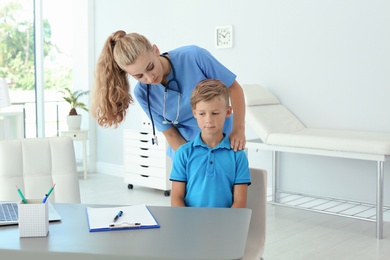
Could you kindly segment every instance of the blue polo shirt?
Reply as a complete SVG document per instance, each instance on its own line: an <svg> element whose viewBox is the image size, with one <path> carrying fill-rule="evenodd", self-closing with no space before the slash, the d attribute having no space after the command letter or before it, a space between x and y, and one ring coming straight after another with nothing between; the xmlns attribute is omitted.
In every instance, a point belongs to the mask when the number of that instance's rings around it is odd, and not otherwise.
<svg viewBox="0 0 390 260"><path fill-rule="evenodd" d="M230 147L230 141L226 134L224 138L216 147L211 148L204 143L201 138L201 134L198 134L193 141L183 144L176 152L170 177L170 181L186 182L185 205L189 207L231 207L233 202L233 187L237 184L250 184L250 177L248 160L244 151L239 151L235 152Z"/></svg>

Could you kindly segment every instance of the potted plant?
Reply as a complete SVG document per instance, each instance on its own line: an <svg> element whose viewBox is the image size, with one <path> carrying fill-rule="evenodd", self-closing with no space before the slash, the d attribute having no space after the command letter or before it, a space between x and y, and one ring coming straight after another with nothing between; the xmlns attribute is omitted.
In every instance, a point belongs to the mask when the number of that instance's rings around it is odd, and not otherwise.
<svg viewBox="0 0 390 260"><path fill-rule="evenodd" d="M86 91L82 90L77 90L73 91L69 88L67 87L62 90L58 91L63 94L63 99L70 104L71 108L67 117L67 122L69 130L80 130L82 116L78 114L76 108L79 108L84 110L88 112L89 111L87 105L84 103L79 101L79 97L89 94L89 90Z"/></svg>

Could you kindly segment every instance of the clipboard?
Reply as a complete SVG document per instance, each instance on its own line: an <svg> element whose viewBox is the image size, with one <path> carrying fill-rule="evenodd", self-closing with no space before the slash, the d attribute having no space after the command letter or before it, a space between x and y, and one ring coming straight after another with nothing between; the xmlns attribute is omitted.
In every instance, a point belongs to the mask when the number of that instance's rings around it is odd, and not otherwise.
<svg viewBox="0 0 390 260"><path fill-rule="evenodd" d="M88 224L89 232L113 231L118 230L146 229L155 228L160 228L159 224L147 207L147 206L143 204L141 205L126 206L114 207L87 207L86 209ZM119 218L114 222L114 219L121 210L123 212Z"/></svg>

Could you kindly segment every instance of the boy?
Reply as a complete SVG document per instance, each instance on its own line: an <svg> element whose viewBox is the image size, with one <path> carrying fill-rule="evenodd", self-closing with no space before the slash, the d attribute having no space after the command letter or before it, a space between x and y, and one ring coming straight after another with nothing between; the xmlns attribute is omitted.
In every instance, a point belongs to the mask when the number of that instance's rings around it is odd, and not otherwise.
<svg viewBox="0 0 390 260"><path fill-rule="evenodd" d="M170 180L172 181L171 202L171 206L206 207L227 207L242 208L246 207L247 193L247 189L250 184L250 177L248 161L245 153L243 150L235 152L231 148L229 138L223 131L224 120L231 115L232 109L229 103L229 95L227 87L220 81L211 79L207 79L198 83L193 92L190 101L194 116L201 131L194 140L180 146L175 155Z"/></svg>

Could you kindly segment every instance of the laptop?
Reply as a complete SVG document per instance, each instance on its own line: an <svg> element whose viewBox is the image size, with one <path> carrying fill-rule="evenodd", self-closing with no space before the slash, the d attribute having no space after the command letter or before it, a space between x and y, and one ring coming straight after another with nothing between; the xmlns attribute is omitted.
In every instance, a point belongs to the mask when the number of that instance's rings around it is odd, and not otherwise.
<svg viewBox="0 0 390 260"><path fill-rule="evenodd" d="M0 226L7 225L14 225L18 224L18 203L16 202L0 202ZM60 215L56 210L53 205L49 202L48 205L49 221L51 222L58 221L62 220Z"/></svg>

